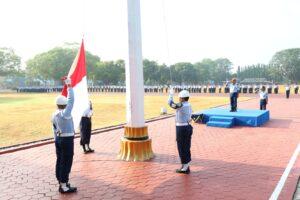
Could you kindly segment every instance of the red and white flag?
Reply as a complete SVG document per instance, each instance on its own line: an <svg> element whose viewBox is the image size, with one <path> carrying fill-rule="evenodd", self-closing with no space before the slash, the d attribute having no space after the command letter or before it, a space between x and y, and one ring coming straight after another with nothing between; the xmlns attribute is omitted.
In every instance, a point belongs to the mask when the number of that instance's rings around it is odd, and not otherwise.
<svg viewBox="0 0 300 200"><path fill-rule="evenodd" d="M84 44L83 39L79 50L77 54L69 71L68 76L71 80L71 84L73 88L74 94L74 104L72 112L74 126L75 131L79 126L81 118L85 110L89 108L89 99L87 85L87 74L85 56ZM67 97L68 93L67 88L65 85L62 91L62 95Z"/></svg>

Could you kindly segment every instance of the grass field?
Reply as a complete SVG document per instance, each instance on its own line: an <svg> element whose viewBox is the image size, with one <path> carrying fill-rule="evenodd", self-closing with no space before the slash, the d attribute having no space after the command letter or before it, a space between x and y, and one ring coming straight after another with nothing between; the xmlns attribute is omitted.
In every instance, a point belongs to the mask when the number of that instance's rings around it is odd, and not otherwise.
<svg viewBox="0 0 300 200"><path fill-rule="evenodd" d="M0 147L23 143L46 138L54 136L52 135L50 119L52 114L56 108L54 101L57 94L32 94L0 93L0 114L1 118L0 125ZM125 94L103 94L95 93L90 95L93 103L94 114L93 119L93 128L99 128L107 126L120 124L125 122ZM161 115L160 114L160 107L167 107L169 113L175 112L169 108L166 102L167 100L167 95L145 95L145 118L147 119ZM193 110L195 111L227 103L229 99L226 97L207 97L195 96L191 98ZM242 97L238 100L245 100L246 98Z"/></svg>

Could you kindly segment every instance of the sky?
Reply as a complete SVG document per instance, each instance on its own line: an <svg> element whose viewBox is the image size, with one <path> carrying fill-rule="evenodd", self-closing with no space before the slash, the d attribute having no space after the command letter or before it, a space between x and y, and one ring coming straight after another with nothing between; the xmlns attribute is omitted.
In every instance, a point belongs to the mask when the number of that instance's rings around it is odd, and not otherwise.
<svg viewBox="0 0 300 200"><path fill-rule="evenodd" d="M268 63L276 52L284 49L300 47L300 0L141 0L142 45L143 57L170 65L177 62L197 62L205 58L217 59L221 57L230 59L235 67L261 63ZM0 38L0 47L12 47L22 58L23 63L37 54L47 51L54 47L62 45L66 42L80 42L84 34L85 46L87 50L99 56L103 60L127 59L128 55L127 22L127 0L0 0L0 17L1 21Z"/></svg>

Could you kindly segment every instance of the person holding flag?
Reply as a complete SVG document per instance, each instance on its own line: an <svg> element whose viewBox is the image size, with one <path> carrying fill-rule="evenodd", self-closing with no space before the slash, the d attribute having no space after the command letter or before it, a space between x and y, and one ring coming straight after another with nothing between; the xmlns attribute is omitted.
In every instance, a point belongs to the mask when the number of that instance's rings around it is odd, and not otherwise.
<svg viewBox="0 0 300 200"><path fill-rule="evenodd" d="M59 192L64 193L72 193L77 191L77 187L72 187L68 182L72 166L74 150L74 133L79 127L80 122L85 110L89 107L89 101L87 85L87 71L86 66L84 44L83 39L78 52L72 64L67 77L61 78L64 82L64 86L61 95L57 97L56 102L58 109L54 114L52 119L55 136L56 153L57 157L56 168L56 177L59 182Z"/></svg>
<svg viewBox="0 0 300 200"><path fill-rule="evenodd" d="M64 83L67 87L68 94L67 99L65 96L61 95L56 98L57 111L53 115L52 119L53 129L55 137L56 157L57 157L56 164L56 177L59 183L59 193L73 193L77 191L77 187L72 187L69 183L69 175L71 171L73 161L74 149L74 132L75 134L73 120L71 113L73 108L74 102L74 94L70 78L63 78Z"/></svg>

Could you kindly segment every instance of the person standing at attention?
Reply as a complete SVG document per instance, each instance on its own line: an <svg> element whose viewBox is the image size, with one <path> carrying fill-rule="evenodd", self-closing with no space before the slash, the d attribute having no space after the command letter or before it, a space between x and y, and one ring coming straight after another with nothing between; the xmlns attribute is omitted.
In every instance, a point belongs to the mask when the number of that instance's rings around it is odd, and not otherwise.
<svg viewBox="0 0 300 200"><path fill-rule="evenodd" d="M92 153L95 151L89 147L90 143L90 142L92 126L92 120L93 110L91 101L89 102L89 106L85 111L81 119L80 126L80 134L81 138L80 141L80 145L82 146L84 153Z"/></svg>
<svg viewBox="0 0 300 200"><path fill-rule="evenodd" d="M265 86L263 86L259 94L260 98L260 110L266 110L266 106L268 102L268 92L266 92L266 90Z"/></svg>
<svg viewBox="0 0 300 200"><path fill-rule="evenodd" d="M238 87L236 78L233 78L231 81L230 85L229 83L230 99L231 108L230 112L237 112L237 105L238 93L239 89ZM228 83L227 84L228 86Z"/></svg>
<svg viewBox="0 0 300 200"><path fill-rule="evenodd" d="M289 99L290 93L290 85L288 84L287 83L285 87L286 93L286 98Z"/></svg>

